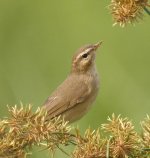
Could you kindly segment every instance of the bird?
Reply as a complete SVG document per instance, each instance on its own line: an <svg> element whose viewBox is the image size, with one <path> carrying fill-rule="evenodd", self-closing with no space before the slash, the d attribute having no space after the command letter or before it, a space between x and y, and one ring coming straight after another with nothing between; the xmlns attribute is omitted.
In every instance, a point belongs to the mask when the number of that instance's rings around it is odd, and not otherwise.
<svg viewBox="0 0 150 158"><path fill-rule="evenodd" d="M102 43L102 41L95 44L86 45L80 48L74 55L72 59L72 63L71 70L69 74L65 80L56 88L48 98L43 105L47 112L48 118L52 119L56 117L61 116L65 119L64 120L69 122L70 123L74 122L82 118L89 110L92 104L95 100L99 90L99 76L97 71L95 61L97 48L98 49Z"/></svg>

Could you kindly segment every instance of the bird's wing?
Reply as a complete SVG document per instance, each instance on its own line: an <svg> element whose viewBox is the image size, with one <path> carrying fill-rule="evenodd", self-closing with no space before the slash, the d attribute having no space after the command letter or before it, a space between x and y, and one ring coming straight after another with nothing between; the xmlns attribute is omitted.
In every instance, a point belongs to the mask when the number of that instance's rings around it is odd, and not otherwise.
<svg viewBox="0 0 150 158"><path fill-rule="evenodd" d="M52 118L59 115L63 114L64 112L85 101L89 95L91 91L91 90L84 81L81 80L77 78L74 78L74 80L70 79L70 78L65 81L64 81L62 85L56 89L52 95L47 100L44 105L46 108L46 109L48 112L49 117ZM71 82L69 81L71 80Z"/></svg>

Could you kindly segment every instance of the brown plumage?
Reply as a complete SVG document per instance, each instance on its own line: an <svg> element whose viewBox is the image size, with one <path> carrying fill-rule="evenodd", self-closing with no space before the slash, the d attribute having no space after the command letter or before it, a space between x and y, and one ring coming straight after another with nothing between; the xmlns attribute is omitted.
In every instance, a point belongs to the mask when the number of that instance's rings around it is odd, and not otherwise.
<svg viewBox="0 0 150 158"><path fill-rule="evenodd" d="M72 62L72 68L70 73L66 79L51 95L46 101L44 104L44 106L48 112L48 117L52 118L60 115L70 122L72 122L81 118L88 110L92 103L95 99L97 95L99 87L99 81L98 76L95 65L95 52L97 49L101 44L101 42L96 44L85 46L79 49L75 55L74 56Z"/></svg>

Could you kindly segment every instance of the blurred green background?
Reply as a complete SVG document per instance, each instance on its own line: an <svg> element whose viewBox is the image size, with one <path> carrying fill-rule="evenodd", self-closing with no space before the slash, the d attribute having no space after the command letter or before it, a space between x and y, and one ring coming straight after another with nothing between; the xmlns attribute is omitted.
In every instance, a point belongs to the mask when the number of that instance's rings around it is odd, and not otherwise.
<svg viewBox="0 0 150 158"><path fill-rule="evenodd" d="M61 0L57 1L47 0L39 1L41 0L1 0L0 3L0 107L0 114L1 118L7 115L7 109L6 104L11 105L20 104L20 101L26 104L30 103L34 105L34 108L41 105L50 94L66 77L70 69L72 54L81 46L88 43L94 43L100 40L104 41L103 45L99 50L96 62L98 70L101 75L101 87L100 92L94 105L90 112L73 126L78 125L82 132L88 127L96 128L106 121L107 116L113 113L117 114L121 114L128 117L133 120L137 129L140 129L139 121L143 119L149 111L150 103L150 18L145 14L144 20L139 22L134 26L129 26L125 28L116 27L112 27L112 18L108 9L109 1L101 0ZM39 152L37 148L33 154L32 158L50 157L47 152ZM55 157L67 157L59 152L58 152Z"/></svg>

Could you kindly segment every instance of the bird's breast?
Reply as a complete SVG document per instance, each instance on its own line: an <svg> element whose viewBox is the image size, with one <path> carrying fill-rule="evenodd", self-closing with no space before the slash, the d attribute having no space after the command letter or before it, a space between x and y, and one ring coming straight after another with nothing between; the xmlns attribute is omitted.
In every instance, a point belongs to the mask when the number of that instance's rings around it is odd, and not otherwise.
<svg viewBox="0 0 150 158"><path fill-rule="evenodd" d="M91 75L87 74L86 76L79 76L81 77L80 79L82 78L86 84L88 88L88 90L89 90L87 99L83 102L79 104L65 114L66 119L70 121L70 122L74 122L74 121L79 119L87 113L90 108L92 104L95 100L99 89L99 78L97 73L96 72L93 74L89 74Z"/></svg>
<svg viewBox="0 0 150 158"><path fill-rule="evenodd" d="M92 69L88 74L87 72L85 79L86 79L85 83L86 81L88 86L89 85L91 89L91 93L95 93L94 92L96 93L98 91L99 87L99 76L97 72L96 68Z"/></svg>

